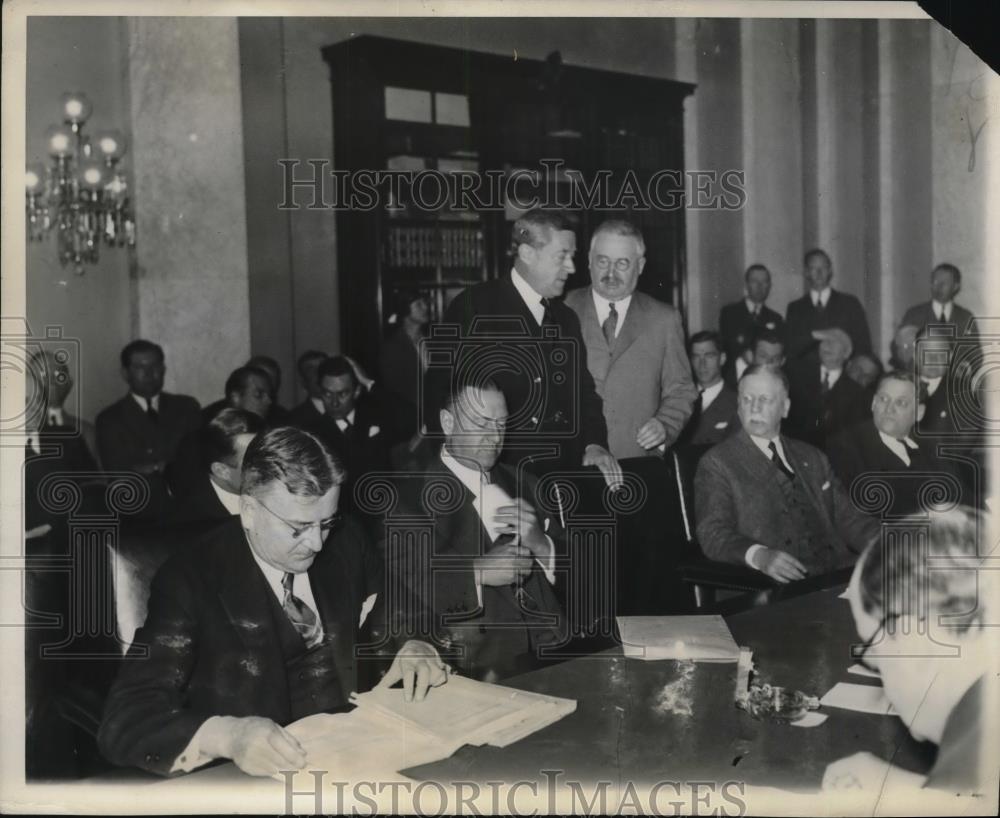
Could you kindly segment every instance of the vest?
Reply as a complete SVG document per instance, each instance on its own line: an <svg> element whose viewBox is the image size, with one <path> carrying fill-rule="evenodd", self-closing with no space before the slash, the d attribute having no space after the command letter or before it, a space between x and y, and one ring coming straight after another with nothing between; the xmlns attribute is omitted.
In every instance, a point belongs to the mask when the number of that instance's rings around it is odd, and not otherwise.
<svg viewBox="0 0 1000 818"><path fill-rule="evenodd" d="M830 572L847 563L845 550L838 541L831 541L830 536L819 519L816 507L803 486L801 479L790 480L784 473L777 471L776 478L786 501L786 508L790 517L791 527L798 534L797 538L785 543L781 548L799 559L812 575Z"/></svg>

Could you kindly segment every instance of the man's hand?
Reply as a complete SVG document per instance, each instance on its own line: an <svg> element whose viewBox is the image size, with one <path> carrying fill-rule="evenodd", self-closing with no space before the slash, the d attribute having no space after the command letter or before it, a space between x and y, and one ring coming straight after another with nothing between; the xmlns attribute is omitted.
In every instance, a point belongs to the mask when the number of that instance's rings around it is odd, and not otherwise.
<svg viewBox="0 0 1000 818"><path fill-rule="evenodd" d="M536 513L532 506L523 499L518 498L513 505L507 505L497 508L494 521L501 524L499 528L499 534L512 534L516 536L518 544L529 551L535 558L546 559L549 555L551 547L539 524Z"/></svg>
<svg viewBox="0 0 1000 818"><path fill-rule="evenodd" d="M533 561L530 551L513 543L504 543L489 550L485 555L475 559L473 564L476 580L480 585L499 586L504 586L513 584L521 577L528 575L532 569Z"/></svg>
<svg viewBox="0 0 1000 818"><path fill-rule="evenodd" d="M430 687L437 687L447 682L449 675L449 667L441 660L433 645L417 640L410 640L401 647L388 671L377 686L388 687L402 680L405 701L422 701Z"/></svg>
<svg viewBox="0 0 1000 818"><path fill-rule="evenodd" d="M341 356L348 362L352 369L359 384L363 386L366 391L370 391L375 382L367 374L363 367L357 361L346 355Z"/></svg>
<svg viewBox="0 0 1000 818"><path fill-rule="evenodd" d="M639 429L636 439L637 443L643 448L648 450L656 447L665 442L666 438L666 429L662 422L656 418L652 418Z"/></svg>
<svg viewBox="0 0 1000 818"><path fill-rule="evenodd" d="M805 578L808 572L804 565L797 559L786 552L776 549L764 547L753 555L754 567L781 583L785 583Z"/></svg>
<svg viewBox="0 0 1000 818"><path fill-rule="evenodd" d="M250 775L271 776L282 770L301 769L306 764L306 755L300 743L288 732L270 719L252 716L248 717L221 717L218 722L213 724L210 733L202 739L204 751L211 756L231 758L242 771Z"/></svg>
<svg viewBox="0 0 1000 818"><path fill-rule="evenodd" d="M596 444L591 444L586 447L582 463L583 466L597 466L605 478L607 484L611 489L618 489L624 484L623 475L617 460L604 448Z"/></svg>

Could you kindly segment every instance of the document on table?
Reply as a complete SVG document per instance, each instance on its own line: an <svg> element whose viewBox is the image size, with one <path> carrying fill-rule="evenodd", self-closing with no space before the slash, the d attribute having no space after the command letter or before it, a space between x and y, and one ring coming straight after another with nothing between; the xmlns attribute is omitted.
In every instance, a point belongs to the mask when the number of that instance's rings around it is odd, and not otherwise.
<svg viewBox="0 0 1000 818"><path fill-rule="evenodd" d="M687 616L641 616L617 617L625 657L653 660L669 659L712 662L737 662L740 652L722 616L691 615Z"/></svg>
<svg viewBox="0 0 1000 818"><path fill-rule="evenodd" d="M883 687L868 685L860 685L849 683L838 683L819 700L822 706L832 707L882 715L898 715L886 696Z"/></svg>

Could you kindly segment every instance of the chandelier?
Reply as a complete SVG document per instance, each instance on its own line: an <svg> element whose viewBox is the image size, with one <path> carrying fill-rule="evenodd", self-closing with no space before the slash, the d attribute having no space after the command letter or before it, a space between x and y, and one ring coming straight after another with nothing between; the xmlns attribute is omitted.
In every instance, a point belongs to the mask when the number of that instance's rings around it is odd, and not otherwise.
<svg viewBox="0 0 1000 818"><path fill-rule="evenodd" d="M118 164L126 149L125 137L117 130L108 130L97 133L92 141L82 130L92 111L91 102L82 93L67 93L61 97L64 124L50 126L46 132L47 151L51 159L50 165L32 164L26 170L26 218L29 241L41 241L54 227L57 232L59 258L62 265L73 263L77 274L84 274L84 263L97 263L101 240L108 246L135 246L135 228L127 179Z"/></svg>

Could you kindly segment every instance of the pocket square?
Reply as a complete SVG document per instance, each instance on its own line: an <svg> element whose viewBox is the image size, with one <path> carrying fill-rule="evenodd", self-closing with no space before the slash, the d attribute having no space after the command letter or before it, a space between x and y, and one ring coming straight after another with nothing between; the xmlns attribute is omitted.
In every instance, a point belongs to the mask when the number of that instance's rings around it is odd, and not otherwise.
<svg viewBox="0 0 1000 818"><path fill-rule="evenodd" d="M829 489L831 484L830 481L827 481L822 485L821 490L825 490L824 491Z"/></svg>
<svg viewBox="0 0 1000 818"><path fill-rule="evenodd" d="M728 427L729 423L728 421L724 421L715 424L714 429L719 430L724 429Z"/></svg>
<svg viewBox="0 0 1000 818"><path fill-rule="evenodd" d="M767 322L765 325L766 329L770 330L774 330L775 328L775 322L771 321L773 322Z"/></svg>
<svg viewBox="0 0 1000 818"><path fill-rule="evenodd" d="M376 436L380 433L380 426L374 425L369 428L369 435L368 433L369 438Z"/></svg>

